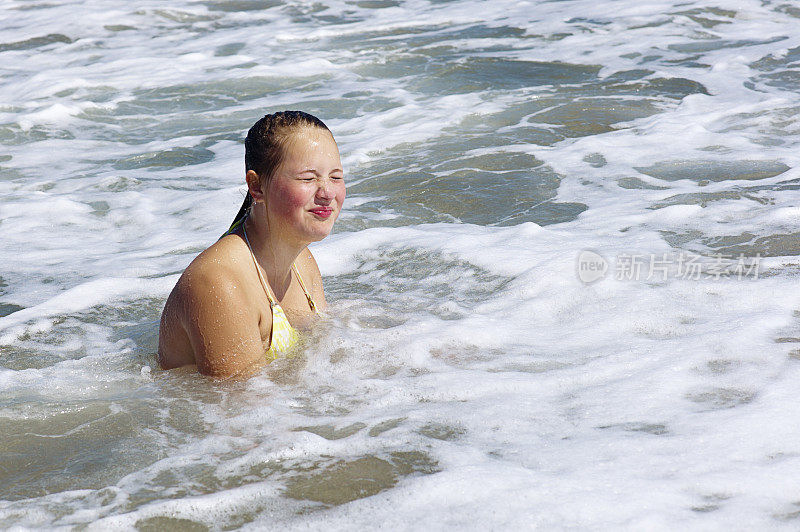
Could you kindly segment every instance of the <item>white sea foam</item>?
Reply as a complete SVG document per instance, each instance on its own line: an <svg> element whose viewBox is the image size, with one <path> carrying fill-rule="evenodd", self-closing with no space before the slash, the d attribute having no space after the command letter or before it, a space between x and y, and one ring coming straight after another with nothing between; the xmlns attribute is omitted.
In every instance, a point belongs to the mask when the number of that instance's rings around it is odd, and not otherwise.
<svg viewBox="0 0 800 532"><path fill-rule="evenodd" d="M792 6L744 0L731 7L696 1L597 1L319 2L154 2L134 7L108 0L43 5L9 1L0 42L0 195L0 264L0 472L0 528L187 526L255 528L582 528L669 529L796 528L798 446L793 398L800 367L798 195L797 12ZM348 176L349 198L335 234L312 247L325 277L330 309L295 359L277 361L246 382L211 383L189 371L161 372L154 361L159 310L181 270L227 228L244 191L241 137L259 115L283 108L302 108L323 117L337 137ZM608 267L598 279L580 280L581 257L588 250ZM732 266L748 260L746 274L714 277L714 267ZM695 259L707 269L694 276L684 262Z"/></svg>

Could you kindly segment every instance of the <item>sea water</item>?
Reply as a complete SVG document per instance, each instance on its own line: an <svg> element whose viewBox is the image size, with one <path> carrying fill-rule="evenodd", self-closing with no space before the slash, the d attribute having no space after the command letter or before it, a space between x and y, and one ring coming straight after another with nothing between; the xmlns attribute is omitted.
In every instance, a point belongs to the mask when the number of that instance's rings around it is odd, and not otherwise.
<svg viewBox="0 0 800 532"><path fill-rule="evenodd" d="M155 529L443 529L796 529L800 524L800 286L800 7L782 0L531 0L232 0L68 1L4 0L0 24L0 528ZM166 297L185 266L227 228L244 195L242 136L263 113L299 108L324 119L340 144L349 196L333 235L312 247L322 270L330 308L294 358L276 361L247 381L214 383L188 370L161 371L155 361L159 316Z"/></svg>

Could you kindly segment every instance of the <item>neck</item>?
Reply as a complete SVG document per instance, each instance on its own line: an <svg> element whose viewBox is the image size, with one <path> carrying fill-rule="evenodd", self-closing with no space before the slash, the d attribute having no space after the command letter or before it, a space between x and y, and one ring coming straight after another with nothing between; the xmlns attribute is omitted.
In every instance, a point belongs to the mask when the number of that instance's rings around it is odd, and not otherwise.
<svg viewBox="0 0 800 532"><path fill-rule="evenodd" d="M274 295L278 300L282 300L291 282L291 268L297 257L308 244L296 242L281 238L268 228L266 210L262 203L254 207L252 214L245 220L245 228L250 245L256 259L266 275L266 279Z"/></svg>

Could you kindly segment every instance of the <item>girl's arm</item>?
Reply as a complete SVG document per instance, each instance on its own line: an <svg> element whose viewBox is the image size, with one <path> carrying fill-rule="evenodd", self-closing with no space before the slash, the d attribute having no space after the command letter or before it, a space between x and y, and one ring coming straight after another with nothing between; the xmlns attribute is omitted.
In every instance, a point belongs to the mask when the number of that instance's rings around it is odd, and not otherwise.
<svg viewBox="0 0 800 532"><path fill-rule="evenodd" d="M259 312L252 309L252 303L247 301L245 292L232 276L228 275L220 268L199 268L187 273L179 282L179 296L181 300L182 322L192 347L199 372L208 376L222 379L251 372L266 363L259 321Z"/></svg>

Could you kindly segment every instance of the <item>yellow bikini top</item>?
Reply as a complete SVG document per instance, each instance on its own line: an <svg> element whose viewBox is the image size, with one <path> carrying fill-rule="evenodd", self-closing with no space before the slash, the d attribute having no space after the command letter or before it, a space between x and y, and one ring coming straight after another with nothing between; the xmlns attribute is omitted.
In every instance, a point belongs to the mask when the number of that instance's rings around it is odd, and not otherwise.
<svg viewBox="0 0 800 532"><path fill-rule="evenodd" d="M282 308L272 296L262 273L262 268L258 263L248 239L244 225L242 224L243 233L252 258L261 284L269 301L272 317L272 323L269 346L266 355L267 359L274 360L278 358L280 354L284 354L300 340L300 336L297 330L292 327ZM311 310L316 313L316 306L305 285L294 263L292 269L305 295Z"/></svg>

